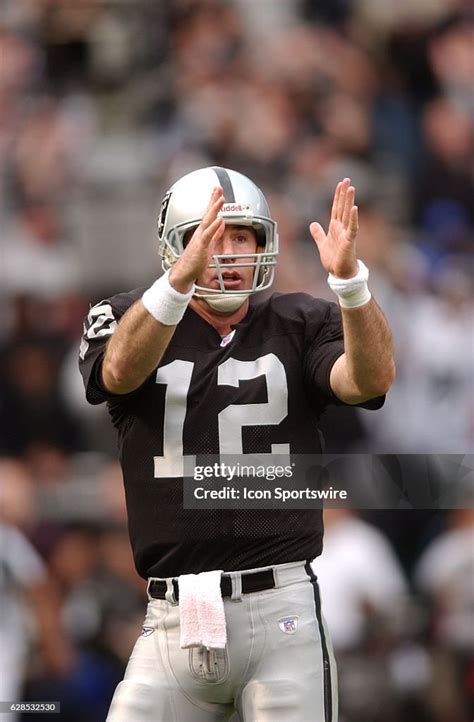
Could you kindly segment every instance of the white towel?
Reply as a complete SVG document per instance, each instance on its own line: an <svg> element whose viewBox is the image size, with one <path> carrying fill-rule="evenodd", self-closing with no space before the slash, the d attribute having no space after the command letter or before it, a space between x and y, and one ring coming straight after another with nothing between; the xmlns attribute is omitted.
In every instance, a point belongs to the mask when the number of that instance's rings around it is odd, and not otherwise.
<svg viewBox="0 0 474 722"><path fill-rule="evenodd" d="M205 572L198 575L198 593L197 606L198 616L202 646L212 649L224 649L227 641L225 613L220 584L222 572L220 569L216 571Z"/></svg>
<svg viewBox="0 0 474 722"><path fill-rule="evenodd" d="M200 632L197 605L197 574L189 574L178 577L179 595L180 629L180 644L181 648L186 648L200 645Z"/></svg>
<svg viewBox="0 0 474 722"><path fill-rule="evenodd" d="M197 575L191 574L178 577L179 593L180 623L181 634L180 639L180 648L187 648L195 646L202 646L214 649L224 649L227 641L225 613L220 584L222 569L208 572L203 572Z"/></svg>

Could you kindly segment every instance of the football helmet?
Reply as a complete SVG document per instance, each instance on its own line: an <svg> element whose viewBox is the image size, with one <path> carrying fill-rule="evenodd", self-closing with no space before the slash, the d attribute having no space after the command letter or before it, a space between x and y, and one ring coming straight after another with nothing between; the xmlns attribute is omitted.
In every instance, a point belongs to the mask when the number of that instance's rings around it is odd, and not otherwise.
<svg viewBox="0 0 474 722"><path fill-rule="evenodd" d="M277 223L271 218L268 204L261 190L246 176L236 171L219 167L208 167L191 172L175 182L163 197L158 220L158 233L163 270L167 271L183 254L185 234L199 225L208 206L212 191L218 185L222 186L225 202L219 214L224 218L226 224L248 225L255 229L258 247L255 253L213 255L209 267L215 268L220 288L214 289L196 285L195 297L204 298L212 308L225 312L231 312L239 308L248 296L269 287L273 283L278 247ZM226 289L222 272L246 266L254 269L252 282L249 288L236 290Z"/></svg>

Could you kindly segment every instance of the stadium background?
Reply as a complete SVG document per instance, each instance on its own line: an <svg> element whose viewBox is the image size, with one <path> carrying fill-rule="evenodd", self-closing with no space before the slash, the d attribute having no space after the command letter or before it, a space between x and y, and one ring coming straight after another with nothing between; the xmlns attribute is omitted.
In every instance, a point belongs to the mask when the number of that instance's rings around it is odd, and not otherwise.
<svg viewBox="0 0 474 722"><path fill-rule="evenodd" d="M82 319L90 303L115 292L151 283L157 272L155 226L160 197L173 180L191 169L217 163L247 173L264 189L280 226L281 254L275 291L299 290L330 297L307 226L313 218L325 223L335 182L348 174L356 185L361 217L359 253L371 270L371 284L394 329L399 375L385 408L376 415L350 409L324 420L329 450L392 453L465 453L472 450L474 431L472 245L473 210L472 117L473 23L463 0L173 0L2 0L0 11L0 181L3 206L1 225L0 479L1 693L22 683L21 699L62 701L62 719L72 722L101 722L141 624L145 587L134 572L128 544L120 471L115 460L115 441L104 410L85 406L76 361ZM473 718L473 512L395 511L327 514L326 554L317 565L341 673L341 722L465 722Z"/></svg>

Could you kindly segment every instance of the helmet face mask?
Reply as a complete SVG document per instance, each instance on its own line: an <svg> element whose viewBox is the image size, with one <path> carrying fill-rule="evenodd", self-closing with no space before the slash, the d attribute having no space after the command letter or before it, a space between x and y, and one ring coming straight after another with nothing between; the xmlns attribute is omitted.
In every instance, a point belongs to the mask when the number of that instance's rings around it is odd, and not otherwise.
<svg viewBox="0 0 474 722"><path fill-rule="evenodd" d="M215 269L219 288L213 289L196 284L196 297L205 299L212 304L226 297L226 302L219 303L220 308L240 306L249 295L270 287L273 282L278 251L278 241L277 224L270 216L266 200L259 188L247 177L235 171L219 168L204 168L188 174L176 182L165 195L161 205L158 228L163 271L168 270L183 254L185 235L199 225L208 205L213 188L220 184L224 190L225 202L219 215L224 218L226 225L248 226L254 229L257 240L257 249L254 253L216 254L212 256L209 268ZM254 269L250 287L236 290L225 287L223 272L249 267Z"/></svg>

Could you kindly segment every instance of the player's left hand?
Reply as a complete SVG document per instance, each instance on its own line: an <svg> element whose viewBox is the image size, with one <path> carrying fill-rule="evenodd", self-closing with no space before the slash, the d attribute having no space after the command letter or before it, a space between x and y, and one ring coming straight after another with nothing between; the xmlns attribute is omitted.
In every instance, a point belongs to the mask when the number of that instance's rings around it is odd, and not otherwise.
<svg viewBox="0 0 474 722"><path fill-rule="evenodd" d="M355 189L350 183L350 179L346 178L338 183L335 192L327 235L320 224L316 222L310 224L310 232L318 247L322 265L326 271L339 278L350 278L356 275L358 271L355 242L358 229L358 208L354 205Z"/></svg>

